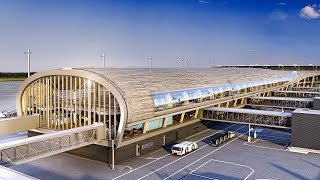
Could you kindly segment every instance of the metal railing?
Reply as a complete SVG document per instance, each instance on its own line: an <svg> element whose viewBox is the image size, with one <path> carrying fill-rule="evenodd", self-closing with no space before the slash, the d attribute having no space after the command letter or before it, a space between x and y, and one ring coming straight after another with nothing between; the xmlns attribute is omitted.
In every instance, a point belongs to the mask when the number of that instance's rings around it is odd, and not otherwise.
<svg viewBox="0 0 320 180"><path fill-rule="evenodd" d="M260 106L265 106L289 108L312 108L313 106L313 102L311 101L302 101L304 100L298 101L293 101L289 99L287 100L283 100L265 99L250 99L250 101L249 105Z"/></svg>
<svg viewBox="0 0 320 180"><path fill-rule="evenodd" d="M55 132L17 140L0 144L0 161L4 163L19 164L27 162L49 156L67 151L92 144L100 141L104 139L105 133L105 125L101 123L97 123L95 124L72 129Z"/></svg>
<svg viewBox="0 0 320 180"><path fill-rule="evenodd" d="M235 112L226 112L220 111L204 110L202 119L206 120L210 120L221 121L238 123L245 124L250 124L260 126L272 127L281 128L287 128L285 129L291 128L291 117L277 116L258 114L243 113Z"/></svg>

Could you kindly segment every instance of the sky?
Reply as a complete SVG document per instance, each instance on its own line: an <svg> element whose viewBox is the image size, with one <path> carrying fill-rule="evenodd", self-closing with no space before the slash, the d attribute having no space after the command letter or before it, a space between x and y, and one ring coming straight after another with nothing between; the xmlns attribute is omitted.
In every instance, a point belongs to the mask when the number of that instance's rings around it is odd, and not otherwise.
<svg viewBox="0 0 320 180"><path fill-rule="evenodd" d="M182 59L189 64L189 67L207 67L209 63L213 65L256 64L320 64L319 56L320 52L320 1L294 0L86 0L0 0L0 72L16 72L27 71L27 57L24 52L31 48L31 71L38 71L66 67L102 67L101 53L105 52L107 67L149 67L149 57L152 56L153 62L153 67L183 67Z"/></svg>

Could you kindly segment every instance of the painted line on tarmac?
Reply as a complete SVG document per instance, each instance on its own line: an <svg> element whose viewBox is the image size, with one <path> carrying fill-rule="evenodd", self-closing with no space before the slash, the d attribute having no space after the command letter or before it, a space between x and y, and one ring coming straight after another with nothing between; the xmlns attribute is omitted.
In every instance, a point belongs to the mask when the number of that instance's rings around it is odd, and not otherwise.
<svg viewBox="0 0 320 180"><path fill-rule="evenodd" d="M290 141L286 141L282 140L272 139L265 138L263 139L259 138L259 140L264 141L275 143L285 143L286 144L292 142Z"/></svg>
<svg viewBox="0 0 320 180"><path fill-rule="evenodd" d="M156 151L149 154L150 155L154 154L164 149L160 149Z"/></svg>
<svg viewBox="0 0 320 180"><path fill-rule="evenodd" d="M217 180L217 179L212 178L205 176L193 173L187 175L190 175L195 176L206 179Z"/></svg>
<svg viewBox="0 0 320 180"><path fill-rule="evenodd" d="M112 179L114 180L120 178L137 170L149 165L150 164L170 155L172 155L170 154L172 153L168 154L158 158L157 160L154 160L148 163L134 169L133 170L123 174L115 178ZM218 132L212 134L197 141L196 142L202 141L202 140L207 138L216 134L232 127L238 124L234 124L232 125L231 125L219 131L216 131ZM194 152L196 151L194 151L189 154L192 154ZM200 150L202 148L201 146Z"/></svg>
<svg viewBox="0 0 320 180"><path fill-rule="evenodd" d="M276 138L283 139L291 139L291 137L284 137L276 136L262 135L258 135L258 137L269 137L274 138L278 139Z"/></svg>
<svg viewBox="0 0 320 180"><path fill-rule="evenodd" d="M229 144L243 136L247 133L250 131L248 131L244 133L238 137L230 141L223 145L211 152L197 160L181 169L178 171L163 179L164 180L165 180L175 175L185 169L199 161L208 156L219 150ZM247 126L245 125L241 127L236 130L235 131L239 130Z"/></svg>
<svg viewBox="0 0 320 180"><path fill-rule="evenodd" d="M174 161L171 161L173 162L166 164L168 165L162 166L163 167L156 169L158 170L153 171L138 179L139 180L140 180L160 170L174 163L191 155L195 152L196 152L198 151L195 151L191 152L191 153L184 156ZM196 161L181 169L175 173L171 175L164 179L164 180L171 177L172 176L186 168L198 161L202 159L210 154L211 154L216 151L220 149L226 145L232 142L237 139L237 138L227 143L222 146L221 146L215 150L205 156L204 156ZM199 150L206 147L210 145L211 144L208 144L198 149ZM244 127L246 126L243 126L241 127L236 130L234 131L236 131L243 128ZM218 130L217 134L219 132Z"/></svg>
<svg viewBox="0 0 320 180"><path fill-rule="evenodd" d="M212 129L209 128L209 129L203 131L196 134L190 136L184 139L189 139L197 135L201 134L210 130L214 130ZM208 124L212 122L210 122L205 123Z"/></svg>
<svg viewBox="0 0 320 180"><path fill-rule="evenodd" d="M243 143L246 144L253 144L257 142L258 140L257 138L255 141L251 142L247 142L247 141Z"/></svg>
<svg viewBox="0 0 320 180"><path fill-rule="evenodd" d="M282 143L286 149L291 143L292 142L286 142L282 141L274 142L268 140L262 139L257 139L253 142L246 142L242 144L245 145L249 145L250 147L250 144L253 144L257 142L258 140L266 142L277 143ZM261 146L264 147L266 146ZM255 146L257 146L256 144ZM275 149L277 149L276 147Z"/></svg>
<svg viewBox="0 0 320 180"><path fill-rule="evenodd" d="M282 149L274 148L263 146L254 145L248 144L244 144L242 145L256 147L257 148L261 148L273 150L282 151L286 152L287 150Z"/></svg>
<svg viewBox="0 0 320 180"><path fill-rule="evenodd" d="M228 164L229 164L233 165L247 168L251 170L251 172L243 179L246 180L256 171L254 169L247 165L234 163L232 162L225 161L213 159L211 159L209 160L205 163L195 169L188 174L189 175L195 175L200 177L201 175L195 174L194 172L202 167L212 161ZM209 179L213 179L215 178L211 178L206 176L202 176L204 178Z"/></svg>
<svg viewBox="0 0 320 180"><path fill-rule="evenodd" d="M156 160L160 158L150 157L146 157L148 158L142 158L140 159L151 160Z"/></svg>
<svg viewBox="0 0 320 180"><path fill-rule="evenodd" d="M254 169L247 165L240 164L224 161L220 160L210 159L213 161L220 162L228 164L235 165L248 168L251 170L251 173L244 178L244 180L246 180L255 172Z"/></svg>
<svg viewBox="0 0 320 180"><path fill-rule="evenodd" d="M209 129L205 130L196 134L193 135L186 138L184 139L189 139L197 135L201 134L210 130L211 130L213 129Z"/></svg>

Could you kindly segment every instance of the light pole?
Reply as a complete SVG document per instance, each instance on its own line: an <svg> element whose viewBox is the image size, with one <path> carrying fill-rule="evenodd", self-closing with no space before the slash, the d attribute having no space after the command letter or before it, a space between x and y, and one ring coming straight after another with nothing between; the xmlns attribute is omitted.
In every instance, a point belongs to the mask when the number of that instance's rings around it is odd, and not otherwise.
<svg viewBox="0 0 320 180"><path fill-rule="evenodd" d="M105 53L103 53L102 56L99 57L102 57L103 65L104 69L105 67Z"/></svg>
<svg viewBox="0 0 320 180"><path fill-rule="evenodd" d="M30 58L31 52L29 48L26 53L25 51L24 53L27 54L28 64L28 77L30 77Z"/></svg>
<svg viewBox="0 0 320 180"><path fill-rule="evenodd" d="M150 68L152 68L153 64L152 60L152 56L149 57Z"/></svg>
<svg viewBox="0 0 320 180"><path fill-rule="evenodd" d="M184 60L183 56L181 60L182 62L182 67L184 67Z"/></svg>

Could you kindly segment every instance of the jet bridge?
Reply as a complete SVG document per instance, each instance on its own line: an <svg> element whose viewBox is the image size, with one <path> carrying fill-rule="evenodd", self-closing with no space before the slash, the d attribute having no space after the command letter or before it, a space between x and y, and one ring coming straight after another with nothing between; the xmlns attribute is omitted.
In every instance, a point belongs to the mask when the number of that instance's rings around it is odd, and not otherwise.
<svg viewBox="0 0 320 180"><path fill-rule="evenodd" d="M257 107L262 106L268 107L283 108L291 109L306 108L312 108L313 104L313 98L306 98L286 97L267 97L255 96L251 96L253 97L249 97L248 105L257 106Z"/></svg>
<svg viewBox="0 0 320 180"><path fill-rule="evenodd" d="M68 151L99 142L103 139L105 139L105 125L102 123L94 123L94 124L67 130L59 131L50 133L27 138L16 140L10 142L0 143L0 161L4 163L19 164L42 158Z"/></svg>
<svg viewBox="0 0 320 180"><path fill-rule="evenodd" d="M259 126L289 129L291 128L291 121L292 113L288 112L281 112L269 111L259 110L247 109L233 108L215 107L212 107L204 109L203 114L203 120L208 120L226 122L236 123L243 124L249 124Z"/></svg>
<svg viewBox="0 0 320 180"><path fill-rule="evenodd" d="M318 97L320 96L320 92L304 91L275 91L273 92L274 96L281 97L286 97L303 98L311 98Z"/></svg>
<svg viewBox="0 0 320 180"><path fill-rule="evenodd" d="M288 91L289 90L296 91L303 91L316 92L320 92L320 87L289 87Z"/></svg>

